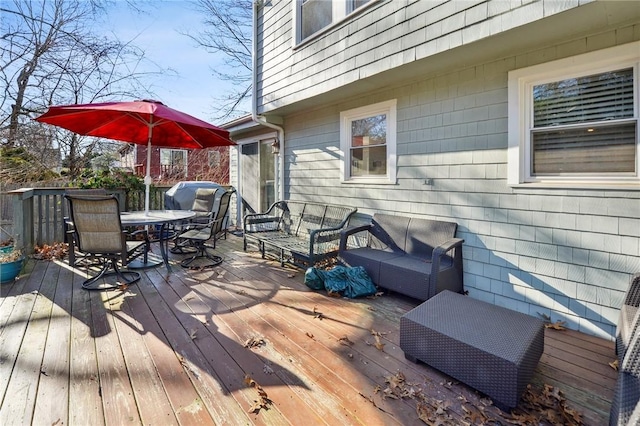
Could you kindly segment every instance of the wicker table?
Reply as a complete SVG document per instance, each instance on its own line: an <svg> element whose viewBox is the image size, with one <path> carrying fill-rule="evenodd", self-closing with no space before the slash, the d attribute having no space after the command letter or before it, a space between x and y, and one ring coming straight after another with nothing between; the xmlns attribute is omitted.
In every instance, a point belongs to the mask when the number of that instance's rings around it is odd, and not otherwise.
<svg viewBox="0 0 640 426"><path fill-rule="evenodd" d="M515 406L530 380L544 349L544 326L542 321L534 317L448 291L443 291L420 305L403 316L400 323L400 346L405 353L405 357L414 362L421 361L441 371L491 397L496 405L503 409Z"/></svg>

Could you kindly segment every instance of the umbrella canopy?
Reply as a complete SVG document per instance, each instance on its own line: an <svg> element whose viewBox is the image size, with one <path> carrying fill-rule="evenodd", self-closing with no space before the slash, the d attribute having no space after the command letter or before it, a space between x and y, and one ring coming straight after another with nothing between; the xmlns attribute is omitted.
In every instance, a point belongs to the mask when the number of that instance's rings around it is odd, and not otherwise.
<svg viewBox="0 0 640 426"><path fill-rule="evenodd" d="M151 182L150 172L151 146L199 149L204 148L235 145L229 138L229 132L225 130L187 114L171 108L158 101L150 100L52 106L46 112L35 120L58 126L82 135L106 138L121 141L148 145L145 183L146 187L145 202L145 211L149 210L149 189Z"/></svg>

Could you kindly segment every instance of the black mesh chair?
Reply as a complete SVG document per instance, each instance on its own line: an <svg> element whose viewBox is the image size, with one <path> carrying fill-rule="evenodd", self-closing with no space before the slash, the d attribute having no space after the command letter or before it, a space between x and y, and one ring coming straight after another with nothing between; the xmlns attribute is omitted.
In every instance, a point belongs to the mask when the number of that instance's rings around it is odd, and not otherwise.
<svg viewBox="0 0 640 426"><path fill-rule="evenodd" d="M118 199L114 196L76 196L64 195L68 201L70 210L70 217L73 227L74 240L79 251L92 258L98 260L102 268L98 274L91 277L83 282L82 287L88 290L108 290L118 288L122 285L129 285L139 281L141 277L138 272L120 269L118 262L126 263L139 255L146 255L148 247L148 241L142 240L127 240L127 236L122 227ZM115 275L121 282L109 282L106 278Z"/></svg>
<svg viewBox="0 0 640 426"><path fill-rule="evenodd" d="M215 214L204 227L188 230L180 234L178 238L183 240L187 246L195 248L195 253L192 257L182 260L181 265L186 268L197 269L203 269L213 267L219 265L223 260L221 256L211 254L206 250L215 249L216 244L216 240L225 234L224 225L230 202L230 198L234 191L230 190L224 192L220 198ZM213 242L213 245L208 244L209 240Z"/></svg>

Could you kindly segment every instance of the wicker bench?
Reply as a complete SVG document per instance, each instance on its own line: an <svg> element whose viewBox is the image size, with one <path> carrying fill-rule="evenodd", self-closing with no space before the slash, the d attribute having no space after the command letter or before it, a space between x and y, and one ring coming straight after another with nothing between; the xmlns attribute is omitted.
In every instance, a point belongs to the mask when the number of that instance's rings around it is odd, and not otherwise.
<svg viewBox="0 0 640 426"><path fill-rule="evenodd" d="M277 201L265 212L246 215L243 220L244 250L246 251L249 244L255 244L264 258L267 252L277 254L282 266L287 261L299 266L312 265L318 261L337 254L341 232L347 225L350 217L358 209L350 207L301 201Z"/></svg>
<svg viewBox="0 0 640 426"><path fill-rule="evenodd" d="M421 361L491 397L499 408L515 407L532 376L544 349L544 325L542 321L534 317L445 290L402 316L400 326L400 346L406 358L414 362Z"/></svg>

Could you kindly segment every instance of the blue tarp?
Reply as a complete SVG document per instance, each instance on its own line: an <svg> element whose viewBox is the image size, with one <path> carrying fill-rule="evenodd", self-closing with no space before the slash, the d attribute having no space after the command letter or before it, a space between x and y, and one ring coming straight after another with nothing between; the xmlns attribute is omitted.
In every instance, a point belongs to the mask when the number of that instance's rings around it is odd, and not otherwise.
<svg viewBox="0 0 640 426"><path fill-rule="evenodd" d="M376 288L365 270L362 266L352 267L337 266L329 271L320 270L314 267L308 268L305 273L305 284L310 288L317 290L325 289L329 292L339 293L348 298L353 298L372 295L376 293Z"/></svg>

